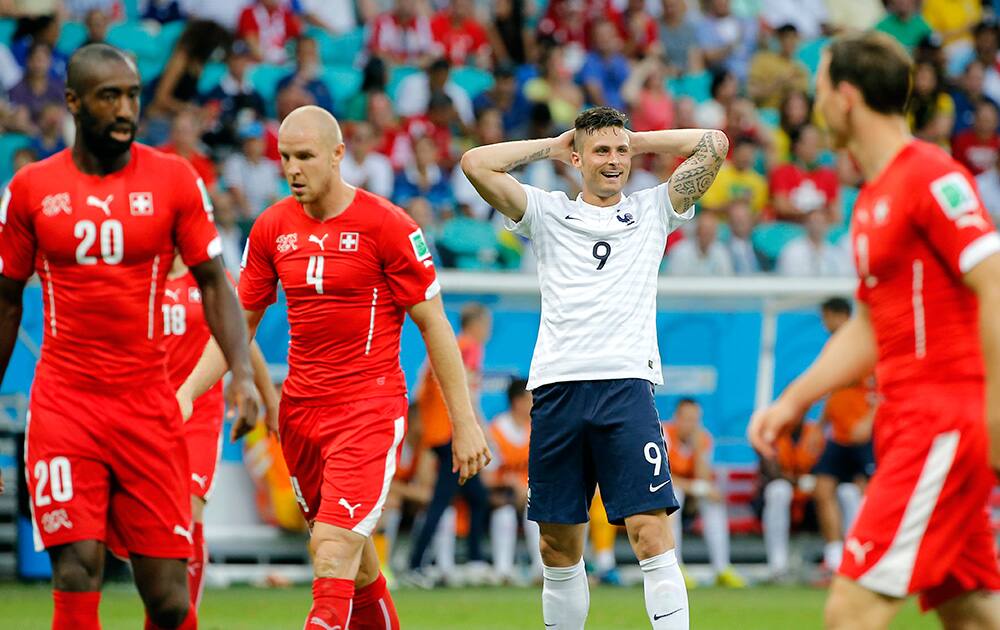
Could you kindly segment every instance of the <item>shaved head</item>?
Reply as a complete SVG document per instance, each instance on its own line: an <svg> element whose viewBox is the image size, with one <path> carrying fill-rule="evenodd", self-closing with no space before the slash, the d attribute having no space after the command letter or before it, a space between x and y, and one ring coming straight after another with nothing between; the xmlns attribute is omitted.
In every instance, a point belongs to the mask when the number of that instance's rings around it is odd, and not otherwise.
<svg viewBox="0 0 1000 630"><path fill-rule="evenodd" d="M343 137L339 124L334 116L323 108L313 105L298 107L285 117L279 129L279 142L284 138L290 140L294 139L300 141L309 139L321 143L331 151L343 142Z"/></svg>
<svg viewBox="0 0 1000 630"><path fill-rule="evenodd" d="M67 67L67 87L78 94L82 95L104 79L113 63L125 64L138 78L138 70L133 60L124 52L112 46L102 43L96 43L83 46L73 53L69 60Z"/></svg>

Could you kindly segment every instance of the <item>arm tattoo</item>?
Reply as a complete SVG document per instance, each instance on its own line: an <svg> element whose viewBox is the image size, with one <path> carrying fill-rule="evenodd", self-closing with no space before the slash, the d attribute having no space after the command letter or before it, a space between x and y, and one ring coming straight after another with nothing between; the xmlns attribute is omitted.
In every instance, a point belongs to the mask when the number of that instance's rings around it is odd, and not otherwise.
<svg viewBox="0 0 1000 630"><path fill-rule="evenodd" d="M710 187L723 163L728 152L728 140L723 132L717 131L709 131L702 136L691 155L676 169L670 179L670 189L681 201L675 208L676 212L683 213L695 203Z"/></svg>
<svg viewBox="0 0 1000 630"><path fill-rule="evenodd" d="M526 156L508 163L502 167L502 172L508 172L526 164L548 157L551 152L551 147L546 147Z"/></svg>

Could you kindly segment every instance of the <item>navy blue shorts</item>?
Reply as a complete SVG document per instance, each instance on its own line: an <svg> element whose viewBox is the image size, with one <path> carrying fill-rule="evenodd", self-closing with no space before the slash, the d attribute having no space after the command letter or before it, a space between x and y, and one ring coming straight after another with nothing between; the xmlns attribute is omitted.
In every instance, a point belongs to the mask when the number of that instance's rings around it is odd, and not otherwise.
<svg viewBox="0 0 1000 630"><path fill-rule="evenodd" d="M875 463L872 442L856 445L843 445L832 440L828 440L819 461L812 470L814 475L828 475L836 478L839 483L851 483L859 476L869 478L873 475L875 468Z"/></svg>
<svg viewBox="0 0 1000 630"><path fill-rule="evenodd" d="M673 491L660 422L654 403L652 383L641 379L564 382L545 385L534 389L530 441L528 519L544 523L574 524L587 522L591 500L598 484L610 523L621 525L626 516L663 509L669 514L677 510L678 504Z"/></svg>

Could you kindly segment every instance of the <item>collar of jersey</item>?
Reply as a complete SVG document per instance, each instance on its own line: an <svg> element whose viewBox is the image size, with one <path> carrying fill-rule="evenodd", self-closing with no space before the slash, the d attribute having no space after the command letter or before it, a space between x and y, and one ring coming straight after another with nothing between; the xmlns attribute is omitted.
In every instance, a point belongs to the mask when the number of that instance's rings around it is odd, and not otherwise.
<svg viewBox="0 0 1000 630"><path fill-rule="evenodd" d="M585 201L583 201L582 192L577 194L576 201L582 210L587 211L592 216L602 216L604 212L609 212L612 214L617 214L619 209L625 204L628 198L624 192L621 193L621 198L617 204L610 206L596 206Z"/></svg>

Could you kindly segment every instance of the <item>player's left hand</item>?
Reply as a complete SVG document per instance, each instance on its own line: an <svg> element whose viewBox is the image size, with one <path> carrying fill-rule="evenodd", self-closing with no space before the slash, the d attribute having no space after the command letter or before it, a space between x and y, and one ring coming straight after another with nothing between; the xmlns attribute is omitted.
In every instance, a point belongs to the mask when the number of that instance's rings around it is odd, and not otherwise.
<svg viewBox="0 0 1000 630"><path fill-rule="evenodd" d="M249 374L239 377L234 374L231 383L231 390L234 403L229 412L230 416L234 418L232 426L231 439L234 443L255 427L259 414L260 403L254 383Z"/></svg>
<svg viewBox="0 0 1000 630"><path fill-rule="evenodd" d="M452 446L453 460L453 472L459 472L459 484L462 485L488 465L493 459L484 433L478 422L473 419L465 422L456 422L453 432Z"/></svg>

